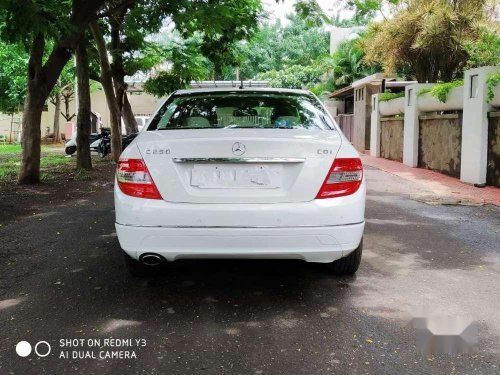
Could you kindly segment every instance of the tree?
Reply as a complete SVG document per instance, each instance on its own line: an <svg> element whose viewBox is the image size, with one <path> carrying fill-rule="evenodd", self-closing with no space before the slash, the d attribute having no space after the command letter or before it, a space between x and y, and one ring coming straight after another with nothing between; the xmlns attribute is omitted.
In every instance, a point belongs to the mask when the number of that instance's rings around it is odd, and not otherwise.
<svg viewBox="0 0 500 375"><path fill-rule="evenodd" d="M0 38L10 43L20 42L28 46L29 56L25 101L22 125L22 158L18 182L22 184L31 183L36 183L40 181L41 126L41 117L44 105L60 74L70 58L82 32L91 20L96 18L98 11L106 0L87 0L59 1L55 0L35 1L0 0ZM53 41L53 46L48 54L44 54L47 41Z"/></svg>
<svg viewBox="0 0 500 375"><path fill-rule="evenodd" d="M118 162L121 152L121 125L119 109L113 86L112 77L112 73L108 57L105 41L98 24L97 21L92 21L89 25L96 43L99 56L101 71L100 81L104 91L110 112L111 130L111 149L112 157L115 162Z"/></svg>
<svg viewBox="0 0 500 375"><path fill-rule="evenodd" d="M368 62L381 64L386 72L395 72L403 66L409 66L414 73L415 78L421 82L450 81L461 76L469 56L465 45L476 41L480 35L480 26L488 22L485 16L485 0L405 0L405 7L396 14L394 18L372 25L367 36L363 41L363 48Z"/></svg>
<svg viewBox="0 0 500 375"><path fill-rule="evenodd" d="M77 127L77 137L76 141L77 145L77 159L76 164L77 170L82 169L88 170L92 169L92 164L90 150L89 138L91 130L90 120L91 114L90 84L89 77L89 64L87 50L88 40L83 36L82 38L77 44L75 53L76 59L76 66L78 90L78 104Z"/></svg>
<svg viewBox="0 0 500 375"><path fill-rule="evenodd" d="M362 22L368 20L373 20L377 15L381 15L386 21L388 18L387 11L395 10L402 0L347 0L346 2L347 8L354 11L354 20L357 22Z"/></svg>
<svg viewBox="0 0 500 375"><path fill-rule="evenodd" d="M289 24L283 27L278 20L273 24L264 24L255 35L247 42L242 42L239 46L240 74L242 78L249 79L254 78L257 74L274 70L279 71L295 65L301 65L305 66L310 65L320 56L329 52L329 33L317 27L311 27L307 25L305 21L294 15L288 15Z"/></svg>
<svg viewBox="0 0 500 375"><path fill-rule="evenodd" d="M365 77L381 70L377 65L370 65L365 62L364 57L365 55L362 49L360 48L358 39L341 43L332 57L331 71L336 90L350 85L355 81Z"/></svg>
<svg viewBox="0 0 500 375"><path fill-rule="evenodd" d="M176 13L173 18L177 28L184 38L189 38L199 32L202 41L200 48L201 53L212 63L215 76L221 76L224 66L235 66L238 61L236 46L238 41L247 40L257 31L259 21L262 17L262 6L260 0L216 0L209 2L189 1L185 11Z"/></svg>
<svg viewBox="0 0 500 375"><path fill-rule="evenodd" d="M20 111L25 97L26 89L26 77L27 71L26 67L28 56L23 47L19 44L7 44L0 41L0 70L0 112L11 115Z"/></svg>
<svg viewBox="0 0 500 375"><path fill-rule="evenodd" d="M467 62L467 69L483 66L496 66L500 65L500 35L499 30L489 30L485 28L480 30L480 35L478 39L474 41L469 41L464 44L464 48L469 56Z"/></svg>
<svg viewBox="0 0 500 375"><path fill-rule="evenodd" d="M69 114L69 104L73 100L74 94L75 67L69 62L62 71L60 76L50 94L49 97L50 102L55 106L54 117L54 135L53 142L56 143L60 142L60 115L63 115L66 121L70 121L76 114ZM65 110L63 113L61 110L61 105L64 104Z"/></svg>
<svg viewBox="0 0 500 375"><path fill-rule="evenodd" d="M308 26L314 26L318 27L321 26L325 23L330 23L330 20L316 0L296 0L295 5L294 3L295 10L299 18L300 18L306 22Z"/></svg>
<svg viewBox="0 0 500 375"><path fill-rule="evenodd" d="M108 15L109 33L110 42L107 46L112 59L111 70L119 113L124 123L127 134L139 131L132 109L128 100L127 92L128 86L125 81L125 76L132 76L139 70L149 70L160 61L148 58L151 56L149 48L150 44L146 40L148 35L159 30L163 16L161 9L155 1L138 1L127 5Z"/></svg>
<svg viewBox="0 0 500 375"><path fill-rule="evenodd" d="M185 9L172 15L172 19L175 23L176 29L171 38L158 38L156 48L152 51L159 54L163 67L158 70L156 74L145 83L144 87L146 91L158 96L163 96L177 89L184 88L193 80L208 79L210 74L212 79L219 78L224 78L228 67L232 67L238 64L239 58L238 42L249 38L257 31L258 23L262 12L260 0L217 0L209 3L194 1L185 1Z"/></svg>
<svg viewBox="0 0 500 375"><path fill-rule="evenodd" d="M256 75L256 79L263 80L268 80L271 87L298 89L305 88L313 84L320 82L320 78L321 72L313 67L310 66L294 65L278 71L274 70Z"/></svg>
<svg viewBox="0 0 500 375"><path fill-rule="evenodd" d="M164 96L178 89L182 89L188 87L191 81L207 79L210 73L209 68L210 64L207 59L201 53L199 47L202 42L199 36L186 39L182 39L179 35L174 39L167 40L162 43L162 54L164 61L168 61L170 65L168 70L159 72L153 77L147 80L144 85L145 91L158 97Z"/></svg>

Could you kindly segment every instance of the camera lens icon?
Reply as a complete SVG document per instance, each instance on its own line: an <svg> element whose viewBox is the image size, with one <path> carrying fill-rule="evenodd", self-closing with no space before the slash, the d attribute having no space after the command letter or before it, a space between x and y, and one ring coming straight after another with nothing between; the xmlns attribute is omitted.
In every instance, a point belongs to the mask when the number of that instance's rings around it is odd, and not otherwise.
<svg viewBox="0 0 500 375"><path fill-rule="evenodd" d="M26 357L31 354L32 348L30 343L26 341L20 341L16 346L16 353L21 357Z"/></svg>
<svg viewBox="0 0 500 375"><path fill-rule="evenodd" d="M46 357L50 354L51 350L50 344L46 341L38 341L34 348L35 353L41 358ZM26 341L20 341L16 346L16 353L21 357L26 357L30 355L32 351L32 347L30 343Z"/></svg>

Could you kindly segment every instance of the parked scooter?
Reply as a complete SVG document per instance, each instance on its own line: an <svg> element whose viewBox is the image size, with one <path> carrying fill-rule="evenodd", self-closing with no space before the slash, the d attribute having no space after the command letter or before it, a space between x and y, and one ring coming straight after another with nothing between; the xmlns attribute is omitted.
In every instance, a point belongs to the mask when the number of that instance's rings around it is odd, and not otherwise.
<svg viewBox="0 0 500 375"><path fill-rule="evenodd" d="M71 155L75 153L77 149L76 140L76 136L66 142L65 147L65 152L67 155ZM89 139L90 147L91 151L97 151L96 147L98 143L102 136L98 133L92 133L89 135Z"/></svg>
<svg viewBox="0 0 500 375"><path fill-rule="evenodd" d="M102 138L95 142L97 151L100 157L103 158L107 156L107 155L111 153L111 131L108 129L101 129ZM124 150L136 137L139 133L134 133L122 136L122 150Z"/></svg>

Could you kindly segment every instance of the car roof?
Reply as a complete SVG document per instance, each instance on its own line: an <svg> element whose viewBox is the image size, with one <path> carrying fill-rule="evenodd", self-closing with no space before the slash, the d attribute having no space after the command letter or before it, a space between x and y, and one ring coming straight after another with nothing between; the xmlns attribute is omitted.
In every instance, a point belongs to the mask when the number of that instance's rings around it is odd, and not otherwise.
<svg viewBox="0 0 500 375"><path fill-rule="evenodd" d="M210 88L199 88L179 90L175 91L172 95L187 95L203 93L222 93L226 92L239 93L284 93L299 95L311 95L311 91L297 89L275 88L243 87L245 88L229 87L212 87Z"/></svg>

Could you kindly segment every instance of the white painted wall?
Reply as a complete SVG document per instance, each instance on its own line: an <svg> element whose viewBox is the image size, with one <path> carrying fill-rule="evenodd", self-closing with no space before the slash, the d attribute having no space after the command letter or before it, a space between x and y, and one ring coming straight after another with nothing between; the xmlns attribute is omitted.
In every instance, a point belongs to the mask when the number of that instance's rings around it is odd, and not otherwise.
<svg viewBox="0 0 500 375"><path fill-rule="evenodd" d="M461 160L461 168L460 179L465 182L481 185L486 184L487 166L488 134L488 113L492 108L491 104L487 103L487 86L486 82L489 74L500 70L500 67L483 67L467 71L464 78L463 107L462 141Z"/></svg>
<svg viewBox="0 0 500 375"><path fill-rule="evenodd" d="M151 95L144 93L137 94L135 93L129 93L129 98L134 114L139 115L151 115L159 106L163 102L164 98L157 98ZM91 110L101 115L103 124L106 128L110 126L110 116L104 92L100 89L91 93ZM41 128L42 137L53 133L53 125L55 112L55 108L53 104L49 102L48 106L48 110L42 113ZM9 136L10 128L10 116L0 113L0 134ZM62 115L60 115L60 132L65 134L65 123L66 121ZM75 101L70 102L70 113L75 113ZM20 126L14 126L16 132L20 131ZM14 116L20 121L21 113ZM61 110L64 111L64 103L61 103ZM76 116L72 121L76 124Z"/></svg>
<svg viewBox="0 0 500 375"><path fill-rule="evenodd" d="M384 102L379 101L379 94L373 94L372 97L371 127L370 129L371 133L370 140L370 155L377 157L380 157L380 148L381 150L380 141L381 132L380 125L380 119L381 117L380 104Z"/></svg>
<svg viewBox="0 0 500 375"><path fill-rule="evenodd" d="M432 87L434 84L415 84L406 87L405 98L397 99L387 102L378 103L378 96L374 95L374 101L373 105L377 110L372 111L371 136L370 154L378 157L380 153L380 117L394 115L401 107L401 100L403 100L404 121L403 164L413 167L418 166L419 118L422 113L431 112L438 112L452 110L463 110L461 153L461 168L460 179L465 182L473 184L482 185L486 183L487 165L488 135L488 113L496 108L500 108L500 86L494 87L494 97L489 104L486 96L488 91L487 82L489 74L500 72L500 67L483 67L465 71L464 86L452 89L448 96L447 100L444 104L429 94L418 95L419 91L427 87Z"/></svg>
<svg viewBox="0 0 500 375"><path fill-rule="evenodd" d="M400 97L402 98L397 98L389 101L385 101L379 102L379 109L380 115L385 116L392 116L404 114L405 106L405 97Z"/></svg>

